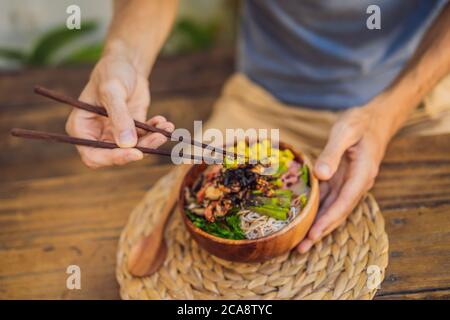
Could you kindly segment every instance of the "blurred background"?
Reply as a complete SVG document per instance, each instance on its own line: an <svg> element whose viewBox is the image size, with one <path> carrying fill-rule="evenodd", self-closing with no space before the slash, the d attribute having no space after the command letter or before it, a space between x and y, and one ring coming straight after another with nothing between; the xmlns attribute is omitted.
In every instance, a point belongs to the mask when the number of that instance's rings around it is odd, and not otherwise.
<svg viewBox="0 0 450 320"><path fill-rule="evenodd" d="M95 1L85 0L22 0L18 1L0 0L0 69L17 69L25 67L91 64L97 60L101 52L103 42L112 13L112 0L99 0ZM162 52L163 57L189 53L214 47L227 47L232 46L235 34L238 0L190 0L180 1L179 12L173 30ZM74 32L67 29L65 25L67 16L66 9L71 4L77 4L81 9L82 28L80 32Z"/></svg>
<svg viewBox="0 0 450 320"><path fill-rule="evenodd" d="M115 277L115 258L119 233L127 221L129 213L142 196L170 166L170 158L153 156L123 167L103 168L94 172L83 165L75 148L71 145L18 139L10 135L10 130L15 127L50 132L63 133L71 107L34 94L33 86L40 85L77 98L88 81L94 63L98 60L112 13L112 0L0 0L0 299L66 299L119 298L119 290ZM194 120L207 120L226 80L234 71L234 41L237 23L237 0L181 0L177 17L171 34L151 73L150 82L152 100L148 116L162 115L174 122L176 127L192 129ZM66 290L66 266L78 264L83 270L83 290ZM75 32L66 28L67 6L77 4L81 9L82 29ZM100 186L101 190L93 189L94 185ZM81 209L74 202L81 204Z"/></svg>
<svg viewBox="0 0 450 320"><path fill-rule="evenodd" d="M64 126L71 108L34 94L33 87L39 85L77 97L87 83L94 64L99 59L113 10L113 0L0 0L0 147L3 151L0 155L0 175L2 182L76 174L90 172L81 162L74 146L24 140L11 137L9 132L12 127L18 127L51 132L65 133ZM153 69L150 78L152 100L148 116L162 115L174 122L177 127L192 129L194 120L207 120L211 113L213 104L219 95L223 85L234 69L234 41L237 27L239 0L181 0L179 4L178 13L173 28ZM68 30L65 24L69 15L66 11L69 5L79 5L81 12L81 30ZM150 157L145 163L130 165L136 167L153 163L164 163L170 160L160 157Z"/></svg>

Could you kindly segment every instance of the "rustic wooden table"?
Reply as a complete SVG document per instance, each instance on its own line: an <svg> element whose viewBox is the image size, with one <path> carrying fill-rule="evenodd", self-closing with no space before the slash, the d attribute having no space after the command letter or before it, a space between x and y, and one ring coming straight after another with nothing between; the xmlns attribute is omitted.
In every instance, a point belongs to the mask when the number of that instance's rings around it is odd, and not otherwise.
<svg viewBox="0 0 450 320"><path fill-rule="evenodd" d="M119 299L119 289L114 276L118 238L132 208L155 181L169 170L170 166L165 159L155 157L123 168L103 169L93 172L83 166L72 146L25 141L9 137L8 132L11 127L23 127L40 130L63 132L68 108L32 94L33 84L41 84L76 96L88 78L89 68L74 68L33 70L0 74L0 185L0 299ZM450 135L394 140L390 147L373 191L383 211L390 244L390 260L386 277L377 296L378 299L406 298L450 298ZM184 57L164 59L158 62L152 77L152 114L163 114L180 126L190 127L194 119L206 119L225 79L232 72L233 62L230 52L216 51ZM82 271L82 290L66 290L66 267L72 264L79 265Z"/></svg>

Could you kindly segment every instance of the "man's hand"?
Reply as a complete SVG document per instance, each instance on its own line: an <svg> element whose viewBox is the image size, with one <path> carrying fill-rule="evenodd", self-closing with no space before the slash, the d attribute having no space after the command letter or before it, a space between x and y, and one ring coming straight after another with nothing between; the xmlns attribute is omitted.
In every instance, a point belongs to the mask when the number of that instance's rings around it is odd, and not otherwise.
<svg viewBox="0 0 450 320"><path fill-rule="evenodd" d="M403 124L411 112L438 81L450 72L450 57L448 53L450 48L450 3L448 3L424 36L414 55L402 72L392 84L365 106L347 111L338 121L332 129L328 143L317 161L314 172L321 181L321 205L315 222L308 235L298 246L298 250L302 253L308 251L312 245L333 230L343 222L365 192L370 189L389 140Z"/></svg>
<svg viewBox="0 0 450 320"><path fill-rule="evenodd" d="M373 185L390 136L389 122L376 112L377 106L372 104L363 107L350 109L341 116L331 130L328 142L315 164L314 171L317 177L321 180L320 187L320 208L315 221L306 238L299 244L298 249L300 253L305 253L318 241L343 223L361 198Z"/></svg>
<svg viewBox="0 0 450 320"><path fill-rule="evenodd" d="M156 148L166 142L167 138L159 133L146 133L135 128L133 119L144 122L146 118L147 109L150 102L150 94L147 79L137 71L130 61L123 57L119 56L105 55L98 63L92 72L90 80L80 95L80 100L90 104L104 106L107 110L109 117L104 117L79 109L74 109L71 113L66 124L66 130L69 135L81 138L114 142L121 147L113 150L99 149L81 146L77 146L83 162L89 167L94 168L112 165L123 165L143 158L142 152L134 148L137 144L151 148ZM161 116L150 119L147 123L170 132L174 130L174 125Z"/></svg>

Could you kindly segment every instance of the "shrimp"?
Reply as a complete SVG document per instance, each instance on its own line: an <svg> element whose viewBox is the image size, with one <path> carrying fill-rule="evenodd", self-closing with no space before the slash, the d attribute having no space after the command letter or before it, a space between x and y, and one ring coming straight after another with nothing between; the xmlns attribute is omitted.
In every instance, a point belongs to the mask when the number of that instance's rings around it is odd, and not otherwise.
<svg viewBox="0 0 450 320"><path fill-rule="evenodd" d="M205 218L210 222L214 222L215 221L215 217L213 213L214 209L217 204L217 202L212 202L207 206L206 207L204 213Z"/></svg>

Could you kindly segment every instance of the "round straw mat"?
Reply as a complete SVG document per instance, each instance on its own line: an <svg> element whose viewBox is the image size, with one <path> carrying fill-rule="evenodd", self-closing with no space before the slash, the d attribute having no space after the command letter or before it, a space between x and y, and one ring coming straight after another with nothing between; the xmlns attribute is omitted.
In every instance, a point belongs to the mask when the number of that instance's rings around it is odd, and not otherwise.
<svg viewBox="0 0 450 320"><path fill-rule="evenodd" d="M164 203L172 192L177 170L173 171L158 181L132 213L126 226L121 235L118 252L116 274L120 287L120 294L123 299L371 299L376 292L378 284L382 281L388 260L388 240L384 227L384 220L374 198L369 193L358 205L344 224L313 247L308 253L301 255L294 250L290 253L262 263L245 264L226 261L211 255L197 245L185 229L178 211L174 212L166 230L166 240L169 248L167 257L162 268L152 276L141 278L132 277L127 270L127 258L131 247L140 236L149 234Z"/></svg>

